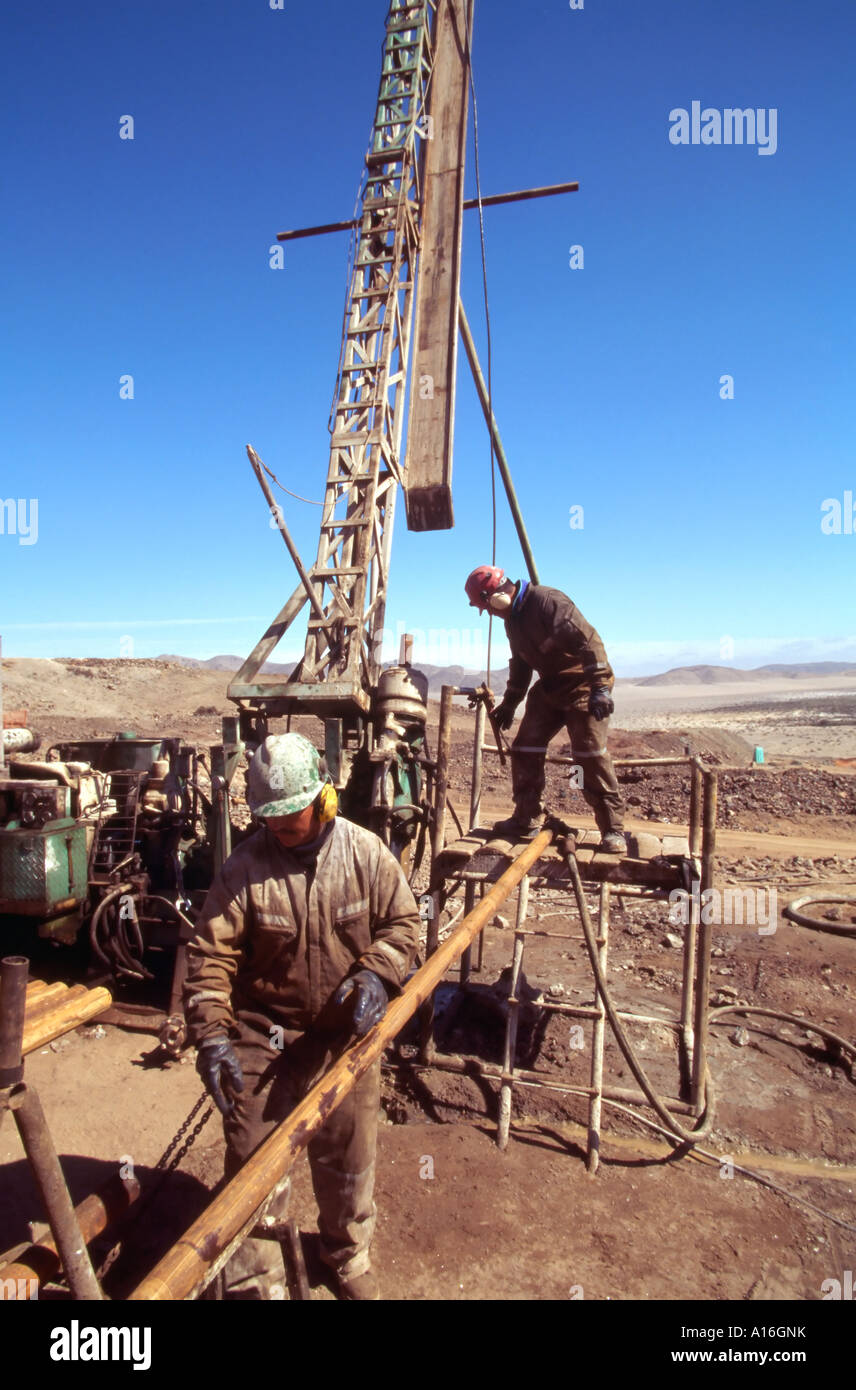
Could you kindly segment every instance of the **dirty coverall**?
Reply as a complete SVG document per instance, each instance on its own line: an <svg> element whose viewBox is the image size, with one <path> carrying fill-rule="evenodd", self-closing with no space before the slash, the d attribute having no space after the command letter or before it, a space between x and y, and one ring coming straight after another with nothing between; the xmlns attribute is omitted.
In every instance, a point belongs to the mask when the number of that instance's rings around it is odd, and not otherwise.
<svg viewBox="0 0 856 1390"><path fill-rule="evenodd" d="M338 816L309 848L285 849L265 827L237 846L210 888L189 947L184 1011L193 1043L225 1034L232 1041L244 1075L244 1092L234 1095L235 1109L223 1122L227 1144L225 1174L228 1179L308 1091L347 1041L350 1028L330 999L344 978L365 967L380 977L391 996L398 993L411 966L418 942L419 911L398 862L376 835ZM379 1060L360 1080L307 1147L318 1211L323 1259L345 1279L366 1273L376 1213L373 1198L380 1078ZM248 1238L226 1268L226 1290L236 1297L284 1296L274 1288L285 1275L280 1250L275 1240ZM288 1193L268 1211L282 1218Z"/></svg>
<svg viewBox="0 0 856 1390"><path fill-rule="evenodd" d="M606 747L609 718L598 721L587 710L593 688L613 689L614 675L600 637L567 596L559 590L522 581L505 622L511 653L508 681L502 702L513 709L522 701L535 671L540 679L531 687L521 723L512 745L512 784L516 815L521 819L534 819L543 813L546 746L564 724L568 731L574 760L582 769L582 795L593 811L601 835L623 830L623 808L616 775Z"/></svg>

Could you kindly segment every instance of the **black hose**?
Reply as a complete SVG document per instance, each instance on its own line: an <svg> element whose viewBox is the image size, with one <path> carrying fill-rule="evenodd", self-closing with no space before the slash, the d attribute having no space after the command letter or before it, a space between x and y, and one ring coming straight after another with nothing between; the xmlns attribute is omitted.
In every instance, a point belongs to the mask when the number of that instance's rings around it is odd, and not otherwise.
<svg viewBox="0 0 856 1390"><path fill-rule="evenodd" d="M719 1023L723 1021L721 1016L728 1013L754 1014L787 1022L817 1034L843 1051L851 1054L853 1058L853 1067L856 1068L856 1044L808 1019L776 1010L746 1005L735 1004L721 1006L711 1011L709 1017L710 1023ZM852 1077L856 1081L856 1071Z"/></svg>
<svg viewBox="0 0 856 1390"><path fill-rule="evenodd" d="M121 884L103 897L94 911L90 924L90 942L97 957L114 972L127 975L140 980L155 978L131 952L131 944L123 940L124 923L120 923L119 929L108 932L103 949L98 938L98 929L102 918L108 906L126 893L135 893L131 884ZM142 940L136 920L132 919L136 928L142 950ZM112 954L105 954L108 949Z"/></svg>
<svg viewBox="0 0 856 1390"><path fill-rule="evenodd" d="M783 916L797 924L811 929L823 931L856 939L856 924L845 924L816 919L798 910L808 904L837 904L848 905L856 909L856 898L836 895L808 895L794 900L783 909Z"/></svg>
<svg viewBox="0 0 856 1390"><path fill-rule="evenodd" d="M567 865L578 906L586 945L601 998L614 1034L621 1050L646 1098L673 1135L685 1143L695 1145L709 1134L713 1125L715 1103L712 1081L709 1070L705 1070L705 1107L697 1128L687 1131L669 1111L665 1103L654 1090L626 1035L614 1005L599 961L596 941L592 927L576 859L572 853L563 853Z"/></svg>

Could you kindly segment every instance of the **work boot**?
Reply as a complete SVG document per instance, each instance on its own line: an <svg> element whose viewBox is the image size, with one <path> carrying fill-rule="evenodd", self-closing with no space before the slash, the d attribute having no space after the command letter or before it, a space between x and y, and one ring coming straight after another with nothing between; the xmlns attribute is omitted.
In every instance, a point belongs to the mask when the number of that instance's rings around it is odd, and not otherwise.
<svg viewBox="0 0 856 1390"><path fill-rule="evenodd" d="M380 1297L379 1289L375 1275L370 1269L362 1273L348 1278L337 1274L337 1282L340 1300L351 1301L379 1301Z"/></svg>
<svg viewBox="0 0 856 1390"><path fill-rule="evenodd" d="M533 840L541 829L543 824L543 816L531 817L520 816L516 813L504 820L496 822L493 827L493 832L499 837L508 839L516 843Z"/></svg>
<svg viewBox="0 0 856 1390"><path fill-rule="evenodd" d="M621 855L626 855L629 851L624 833L620 831L613 831L604 834L597 848L599 852Z"/></svg>

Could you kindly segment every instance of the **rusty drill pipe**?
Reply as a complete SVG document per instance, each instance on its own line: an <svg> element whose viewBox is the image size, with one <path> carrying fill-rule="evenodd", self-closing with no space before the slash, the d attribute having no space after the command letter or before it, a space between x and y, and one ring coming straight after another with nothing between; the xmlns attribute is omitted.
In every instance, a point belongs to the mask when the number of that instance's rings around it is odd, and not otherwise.
<svg viewBox="0 0 856 1390"><path fill-rule="evenodd" d="M330 1115L434 989L448 969L465 950L552 841L552 831L544 830L524 849L487 894L406 985L401 994L391 1002L382 1020L339 1058L306 1097L255 1152L198 1219L130 1296L131 1301L186 1299L203 1284L207 1271L251 1218Z"/></svg>
<svg viewBox="0 0 856 1390"><path fill-rule="evenodd" d="M708 1023L713 925L705 920L705 914L701 914L696 946L696 988L691 1090L691 1098L698 1114L702 1113L704 1106L704 1088L707 1062ZM714 771L706 771L702 834L702 872L700 886L701 894L713 886L718 800L718 774Z"/></svg>
<svg viewBox="0 0 856 1390"><path fill-rule="evenodd" d="M139 1196L140 1186L136 1179L124 1178L116 1174L98 1192L90 1195L73 1210L84 1240L88 1244L128 1211ZM0 1267L0 1298L4 1298L2 1287L5 1280L36 1280L40 1286L55 1278L62 1264L55 1240L49 1233L19 1254L13 1263Z"/></svg>
<svg viewBox="0 0 856 1390"><path fill-rule="evenodd" d="M74 1209L55 1147L36 1091L22 1084L11 1092L9 1103L30 1165L36 1182L54 1239L60 1252L62 1263L73 1297L77 1300L99 1301L103 1298Z"/></svg>
<svg viewBox="0 0 856 1390"><path fill-rule="evenodd" d="M29 960L21 956L10 956L3 959L0 965L0 1089L17 1084L23 1077L22 1044L26 1007L26 990Z"/></svg>
<svg viewBox="0 0 856 1390"><path fill-rule="evenodd" d="M431 877L431 887L434 891L441 885L436 882L436 863L445 846L445 822L448 793L448 768L451 751L451 719L455 687L443 685L441 692L441 699L438 738L437 765L435 785L434 821L432 826L431 849L432 860Z"/></svg>
<svg viewBox="0 0 856 1390"><path fill-rule="evenodd" d="M98 987L90 989L84 986L64 987L64 993L58 998L48 997L43 1004L39 997L32 1007L28 1004L22 1048L25 1055L69 1031L95 1018L109 1008L112 1002L112 996L106 988Z"/></svg>
<svg viewBox="0 0 856 1390"><path fill-rule="evenodd" d="M29 962L26 957L6 957L0 966L0 1088L3 1092L3 1108L11 1109L47 1215L75 1299L99 1300L102 1296L75 1215L62 1170L37 1093L23 1083L22 1043L26 1010L26 993Z"/></svg>
<svg viewBox="0 0 856 1390"><path fill-rule="evenodd" d="M434 783L433 823L431 829L431 867L429 890L433 895L434 910L427 923L426 938L426 954L429 958L436 951L439 941L439 891L442 887L442 880L437 877L437 863L445 845L446 814L448 798L448 772L451 748L451 719L455 687L444 685L441 692L436 768ZM434 1003L430 997L421 1009L419 1020L420 1050L425 1061L433 1055Z"/></svg>

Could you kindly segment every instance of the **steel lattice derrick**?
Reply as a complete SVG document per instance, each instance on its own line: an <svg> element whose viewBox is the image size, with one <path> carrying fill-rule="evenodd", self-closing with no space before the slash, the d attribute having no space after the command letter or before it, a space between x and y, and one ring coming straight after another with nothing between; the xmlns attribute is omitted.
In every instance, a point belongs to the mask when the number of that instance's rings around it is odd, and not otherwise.
<svg viewBox="0 0 856 1390"><path fill-rule="evenodd" d="M332 678L366 688L374 684L380 667L380 636L383 626L396 484L402 480L399 466L415 265L419 245L418 198L419 126L431 73L430 22L432 4L392 4L389 12L379 92L349 302L318 554L310 576L318 591L326 618L310 618L300 679L304 683Z"/></svg>
<svg viewBox="0 0 856 1390"><path fill-rule="evenodd" d="M420 245L422 125L433 65L432 27L438 0L391 1L387 17L380 83L348 297L318 551L308 575L324 615L310 615L303 658L288 681L255 680L261 665L297 615L304 600L297 590L229 687L230 696L276 713L301 707L321 715L366 713L379 672L396 491L402 480L400 461L416 263Z"/></svg>

